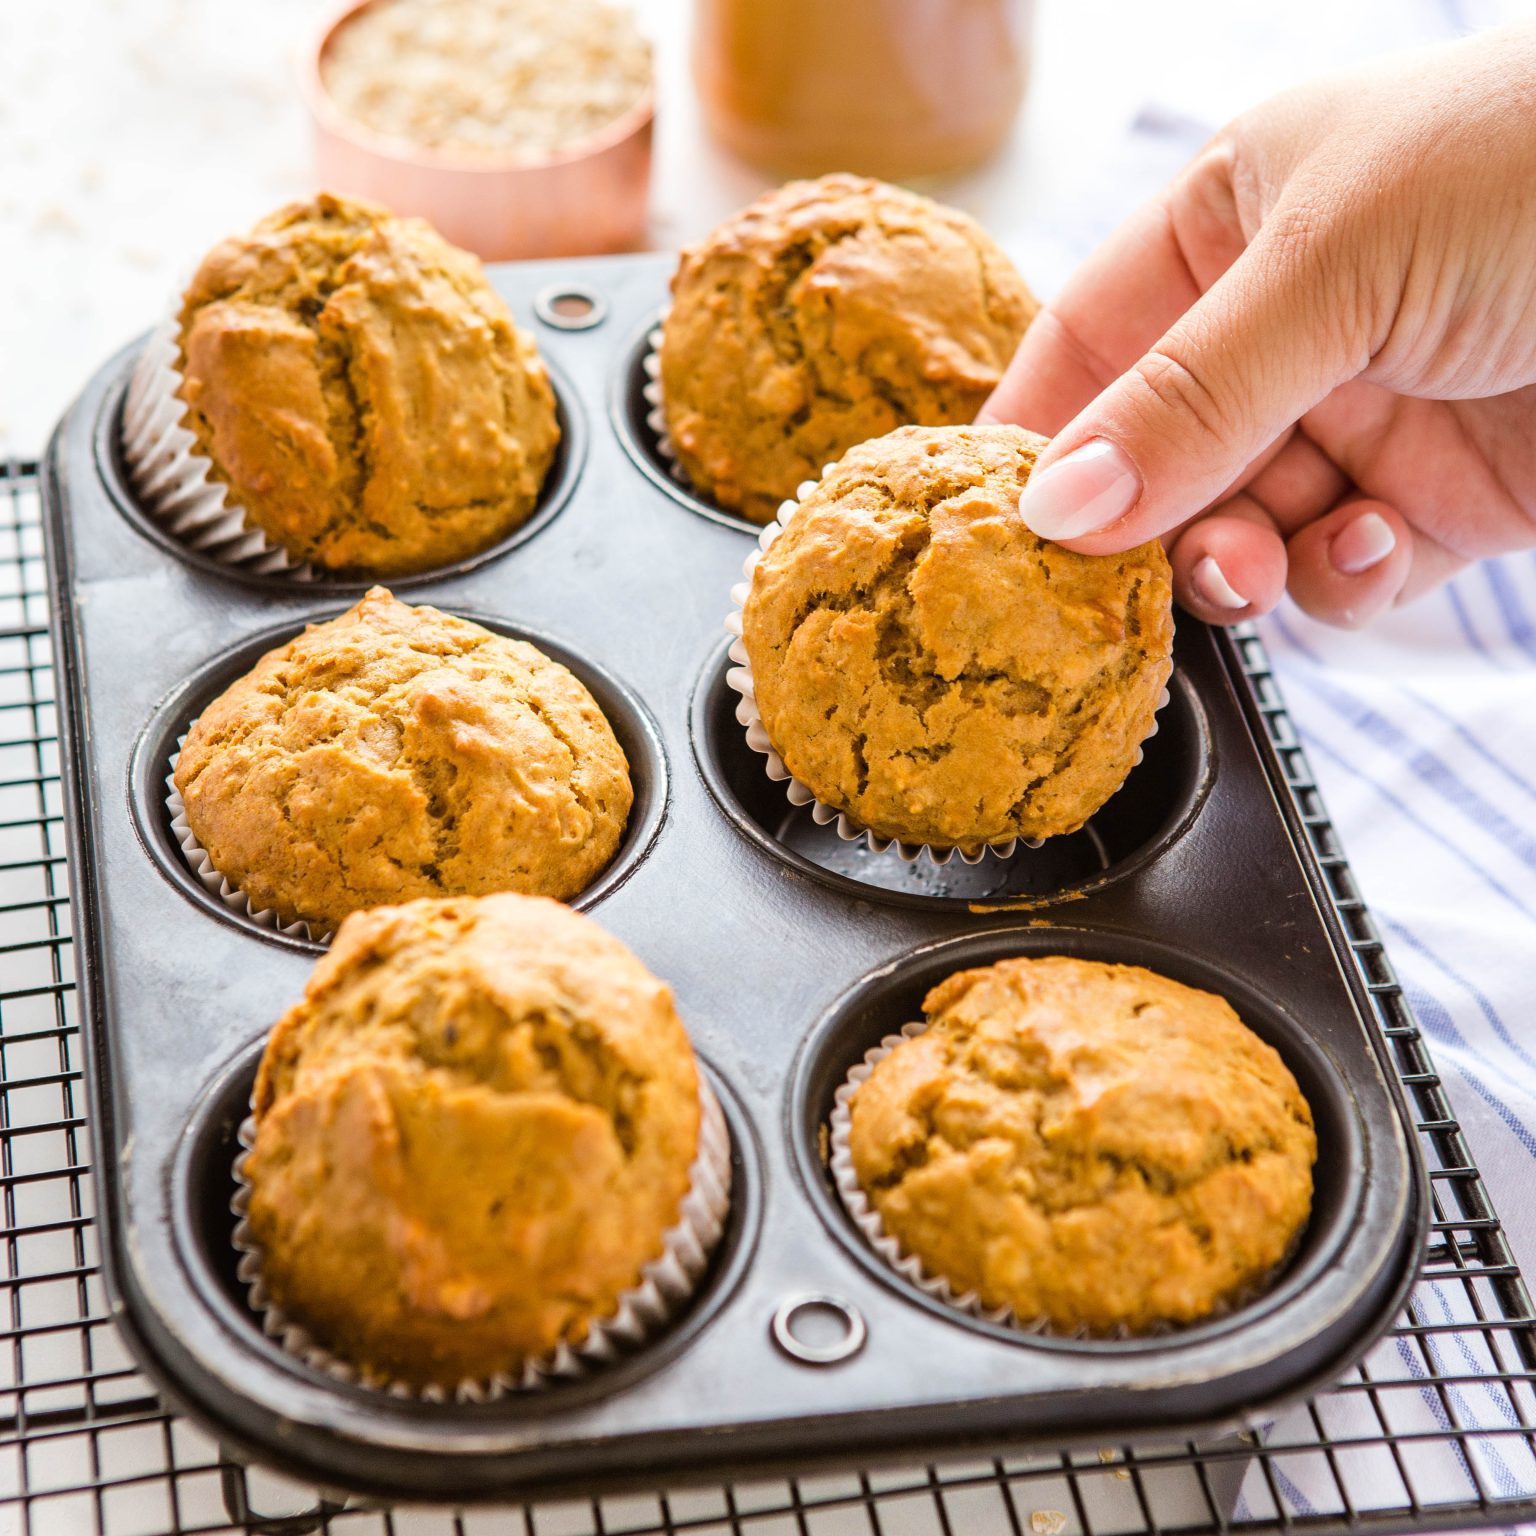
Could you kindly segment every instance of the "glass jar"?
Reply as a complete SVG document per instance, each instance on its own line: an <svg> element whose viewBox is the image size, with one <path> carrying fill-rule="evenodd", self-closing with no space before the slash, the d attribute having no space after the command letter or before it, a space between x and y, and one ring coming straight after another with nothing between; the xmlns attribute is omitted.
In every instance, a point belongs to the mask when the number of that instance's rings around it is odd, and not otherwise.
<svg viewBox="0 0 1536 1536"><path fill-rule="evenodd" d="M706 118L713 132L731 151L779 175L814 175L841 170L898 180L956 171L981 162L1004 142L1017 114L1025 84L1033 0L696 0L694 71Z"/></svg>

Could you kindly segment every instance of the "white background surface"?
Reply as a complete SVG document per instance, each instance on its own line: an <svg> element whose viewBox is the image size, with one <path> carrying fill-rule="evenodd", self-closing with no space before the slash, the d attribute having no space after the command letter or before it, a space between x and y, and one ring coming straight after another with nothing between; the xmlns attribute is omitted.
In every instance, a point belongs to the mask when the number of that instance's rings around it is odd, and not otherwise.
<svg viewBox="0 0 1536 1536"><path fill-rule="evenodd" d="M175 282L211 243L310 188L306 124L294 84L294 57L330 6L320 0L0 0L0 454L36 455L68 400L104 356L153 322ZM1036 64L1030 99L1010 149L983 172L930 188L979 216L1017 254L1032 285L1048 294L1089 244L1132 200L1122 153L1127 125L1150 104L1214 125L1282 85L1390 46L1408 46L1530 7L1497 0L1144 0L1044 0L1037 17ZM657 43L660 101L652 244L664 248L700 234L768 182L710 149L698 127L688 73L688 0L642 0L639 6Z"/></svg>

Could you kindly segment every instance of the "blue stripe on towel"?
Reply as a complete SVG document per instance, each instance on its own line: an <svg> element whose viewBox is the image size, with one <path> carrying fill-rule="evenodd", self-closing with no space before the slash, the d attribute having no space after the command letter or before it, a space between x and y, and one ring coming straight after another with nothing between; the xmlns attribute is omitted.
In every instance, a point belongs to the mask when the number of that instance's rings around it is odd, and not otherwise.
<svg viewBox="0 0 1536 1536"><path fill-rule="evenodd" d="M1486 643L1473 624L1456 581L1447 584L1443 590L1454 617L1461 631L1473 648L1496 667L1507 669L1510 664Z"/></svg>
<svg viewBox="0 0 1536 1536"><path fill-rule="evenodd" d="M1536 840L1501 810L1456 775L1441 758L1418 744L1409 733L1341 688L1326 680L1321 671L1298 673L1294 677L1369 740L1394 754L1426 785L1497 838L1528 867L1536 871ZM1298 646L1298 653L1316 666L1314 659Z"/></svg>
<svg viewBox="0 0 1536 1536"><path fill-rule="evenodd" d="M1439 999L1416 984L1404 982L1404 992L1415 1015L1432 1041L1448 1045L1467 1055L1476 1055L1455 1023L1450 1012ZM1459 1054L1450 1058L1453 1067L1477 1096L1501 1119L1531 1157L1536 1160L1536 1138L1512 1109L1469 1069Z"/></svg>
<svg viewBox="0 0 1536 1536"><path fill-rule="evenodd" d="M1536 633L1527 617L1511 575L1499 561L1488 561L1479 567L1493 596L1512 640L1530 657L1536 658Z"/></svg>
<svg viewBox="0 0 1536 1536"><path fill-rule="evenodd" d="M1350 775L1367 783L1382 800L1426 836L1450 852L1491 890L1501 897L1528 923L1536 922L1536 913L1502 883L1485 870L1458 844L1441 833L1436 826L1416 813L1401 798L1359 769L1340 753L1310 732L1305 743L1309 753L1321 754Z"/></svg>
<svg viewBox="0 0 1536 1536"><path fill-rule="evenodd" d="M1415 708L1434 716L1450 729L1464 748L1482 759L1519 789L1536 799L1536 781L1525 778L1498 757L1483 743L1470 733L1467 727L1421 692L1405 684L1398 684L1398 689Z"/></svg>
<svg viewBox="0 0 1536 1536"><path fill-rule="evenodd" d="M1380 924L1393 936L1393 942L1412 950L1432 964L1449 980L1469 995L1501 1041L1527 1065L1536 1065L1531 1056L1505 1024L1501 1016L1485 992L1439 955L1420 937L1403 924L1389 917L1379 917ZM1464 1038L1459 1036L1455 1043L1475 1051Z"/></svg>

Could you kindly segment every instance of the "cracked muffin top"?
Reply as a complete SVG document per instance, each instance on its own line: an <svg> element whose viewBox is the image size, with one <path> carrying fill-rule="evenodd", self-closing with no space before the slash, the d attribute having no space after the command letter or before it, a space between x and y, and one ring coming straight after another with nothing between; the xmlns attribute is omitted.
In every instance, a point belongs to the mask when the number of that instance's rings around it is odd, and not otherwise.
<svg viewBox="0 0 1536 1536"><path fill-rule="evenodd" d="M569 899L592 882L617 851L633 799L626 757L598 705L579 680L536 648L427 606L408 607L377 586L340 618L313 626L269 654L201 712L179 754L174 775L191 829L220 873L258 907L329 931L352 911L420 896L476 895L505 890Z"/></svg>
<svg viewBox="0 0 1536 1536"><path fill-rule="evenodd" d="M466 559L508 534L531 515L559 440L554 395L533 341L518 330L476 258L451 246L421 220L397 218L374 206L323 194L273 213L248 234L222 242L206 256L182 299L178 343L186 426L247 521L295 558L323 567L390 576Z"/></svg>
<svg viewBox="0 0 1536 1536"><path fill-rule="evenodd" d="M688 1189L701 1126L697 1068L669 989L598 925L552 901L506 894L378 908L349 918L307 982L304 998L273 1027L253 1098L257 1133L246 1166L250 1224L273 1301L367 1376L445 1387L516 1368L567 1341L578 1343L659 1254Z"/></svg>
<svg viewBox="0 0 1536 1536"><path fill-rule="evenodd" d="M786 185L763 196L681 255L658 357L667 429L681 466L698 492L756 522L767 523L798 487L855 444L906 424L957 424L971 421L999 378L1039 306L1001 249L972 218L920 196L874 180L841 174Z"/></svg>
<svg viewBox="0 0 1536 1536"><path fill-rule="evenodd" d="M929 1028L892 1049L851 1096L850 1148L857 1177L891 1234L930 1271L993 1308L1009 1308L1021 1322L1100 1334L1195 1322L1246 1301L1289 1254L1309 1216L1316 1142L1310 1109L1279 1054L1247 1029L1224 999L1141 968L1056 957L1011 960L950 976L925 997Z"/></svg>
<svg viewBox="0 0 1536 1536"><path fill-rule="evenodd" d="M743 613L743 632L764 729L788 769L822 801L885 838L969 850L1014 837L1043 838L1079 828L1125 780L1148 733L1169 672L1173 631L1169 562L1155 541L1116 556L1083 556L1036 537L1017 515L1018 495L1045 440L1014 426L903 428L850 451L805 499L755 568Z"/></svg>

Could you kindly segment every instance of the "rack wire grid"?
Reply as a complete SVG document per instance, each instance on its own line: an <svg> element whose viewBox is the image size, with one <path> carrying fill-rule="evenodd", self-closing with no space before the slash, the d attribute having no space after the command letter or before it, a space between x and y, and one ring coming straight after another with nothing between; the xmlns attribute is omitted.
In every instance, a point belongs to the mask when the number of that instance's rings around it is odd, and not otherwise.
<svg viewBox="0 0 1536 1536"><path fill-rule="evenodd" d="M255 1536L652 1536L1124 1536L1131 1532L1415 1531L1536 1520L1536 1317L1481 1177L1354 882L1255 633L1238 631L1243 660L1377 1011L1379 1025L1414 1112L1432 1186L1433 1228L1426 1266L1398 1323L1342 1383L1264 1429L1202 1445L1181 1442L499 1509L390 1509L342 1504L261 1470L238 1465L193 1424L169 1411L133 1364L111 1323L99 1265L75 997L39 491L34 466L0 464L0 1217L0 1536L170 1536L239 1531Z"/></svg>

